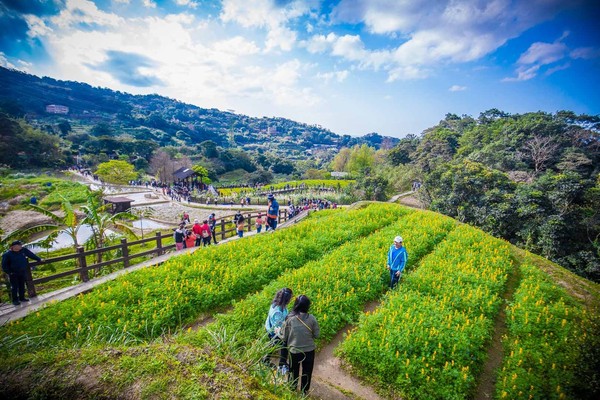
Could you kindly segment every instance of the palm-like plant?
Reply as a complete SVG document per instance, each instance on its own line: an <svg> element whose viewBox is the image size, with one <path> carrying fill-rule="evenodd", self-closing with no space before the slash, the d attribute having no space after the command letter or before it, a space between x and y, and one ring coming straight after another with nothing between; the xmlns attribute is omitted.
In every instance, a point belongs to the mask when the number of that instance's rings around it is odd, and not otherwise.
<svg viewBox="0 0 600 400"><path fill-rule="evenodd" d="M28 205L31 209L44 215L50 218L53 223L49 224L41 224L25 229L14 231L5 238L4 241L8 242L9 238L11 237L23 239L35 233L42 232L53 232L61 229L69 235L73 242L73 246L76 252L79 245L77 237L77 234L83 222L79 216L75 211L70 201L62 196L61 209L64 215L62 216L56 214L37 205Z"/></svg>
<svg viewBox="0 0 600 400"><path fill-rule="evenodd" d="M123 212L112 214L108 213L106 205L101 205L97 196L90 196L86 204L80 208L84 212L85 216L82 222L89 225L92 230L92 239L95 243L97 248L104 247L107 239L109 230L117 230L134 237L137 237L134 231L127 225L120 221L134 217L130 212ZM102 253L97 253L97 262L102 262Z"/></svg>

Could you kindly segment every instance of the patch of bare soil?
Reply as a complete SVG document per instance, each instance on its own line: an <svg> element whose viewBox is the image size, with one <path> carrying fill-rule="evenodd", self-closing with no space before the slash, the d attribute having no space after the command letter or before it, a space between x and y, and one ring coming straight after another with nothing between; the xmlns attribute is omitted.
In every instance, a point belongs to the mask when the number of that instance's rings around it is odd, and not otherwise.
<svg viewBox="0 0 600 400"><path fill-rule="evenodd" d="M424 207L420 200L414 196L406 196L399 199L400 204L413 208L424 209Z"/></svg>
<svg viewBox="0 0 600 400"><path fill-rule="evenodd" d="M518 265L515 263L508 277L507 286L503 298L503 302L494 323L494 334L488 349L487 358L479 378L479 382L474 399L481 400L493 399L494 395L496 379L496 371L500 368L503 358L503 351L502 338L507 334L506 313L507 304L513 297L516 289L521 279Z"/></svg>
<svg viewBox="0 0 600 400"><path fill-rule="evenodd" d="M313 379L311 385L310 397L317 399L338 400L355 399L378 400L383 399L370 387L355 377L351 375L343 369L341 360L333 354L334 350L343 339L345 333L352 329L352 326L348 325L338 333L328 345L322 348L315 358L315 366L313 372ZM374 310L380 304L377 302L371 302L364 309L365 312Z"/></svg>
<svg viewBox="0 0 600 400"><path fill-rule="evenodd" d="M52 222L51 219L38 212L27 210L16 210L8 212L4 217L0 218L0 229L6 234L14 231L18 229L22 229L34 226L39 224Z"/></svg>

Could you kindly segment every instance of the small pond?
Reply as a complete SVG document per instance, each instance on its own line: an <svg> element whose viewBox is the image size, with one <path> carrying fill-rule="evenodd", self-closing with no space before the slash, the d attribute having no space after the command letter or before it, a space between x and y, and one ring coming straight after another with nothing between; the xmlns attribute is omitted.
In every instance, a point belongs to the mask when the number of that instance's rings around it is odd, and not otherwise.
<svg viewBox="0 0 600 400"><path fill-rule="evenodd" d="M133 227L146 230L146 229L150 230L159 229L166 229L175 227L175 225L171 225L158 222L150 219L144 218L145 219L136 220L132 222Z"/></svg>
<svg viewBox="0 0 600 400"><path fill-rule="evenodd" d="M50 251L61 249L68 247L73 246L73 241L70 235L66 231L61 231L56 238L51 248L47 249ZM79 229L77 233L77 240L80 245L84 244L92 235L92 230L90 225L82 225ZM47 250L35 244L46 239L50 235L46 235L43 237L39 238L32 242L26 245L26 247L35 252L45 251ZM109 235L115 235L115 232L110 230L106 232Z"/></svg>

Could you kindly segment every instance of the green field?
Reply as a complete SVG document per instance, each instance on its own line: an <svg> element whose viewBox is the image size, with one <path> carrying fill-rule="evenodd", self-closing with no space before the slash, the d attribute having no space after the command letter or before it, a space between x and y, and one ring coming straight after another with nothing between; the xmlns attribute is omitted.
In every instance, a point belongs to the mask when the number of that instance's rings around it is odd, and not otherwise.
<svg viewBox="0 0 600 400"><path fill-rule="evenodd" d="M391 204L369 204L358 208L317 212L302 222L272 234L249 237L220 246L201 249L191 255L175 256L163 265L131 273L79 297L52 305L37 313L0 328L0 354L5 362L1 363L0 395L22 397L98 398L113 393L128 393L128 398L297 398L296 394L275 383L259 361L265 350L264 319L273 294L284 285L309 296L313 302L311 309L321 327L318 350L329 343L348 323L355 327L339 344L337 353L358 377L374 387L383 398L429 399L472 398L480 394L480 383L489 359L499 358L493 385L484 390L492 398L580 398L599 393L593 375L599 354L597 325L600 291L597 285L586 281L543 259L513 248L510 244L440 214L414 210ZM397 290L388 291L385 254L395 234L403 235L409 254L407 269ZM492 345L502 325L506 326L500 350ZM366 305L376 303L375 310L363 313Z"/></svg>

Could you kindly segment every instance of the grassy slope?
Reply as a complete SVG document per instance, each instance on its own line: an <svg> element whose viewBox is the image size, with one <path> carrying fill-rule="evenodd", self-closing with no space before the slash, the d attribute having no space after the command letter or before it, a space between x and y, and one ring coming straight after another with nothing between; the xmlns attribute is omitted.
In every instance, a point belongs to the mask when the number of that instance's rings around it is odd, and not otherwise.
<svg viewBox="0 0 600 400"><path fill-rule="evenodd" d="M54 351L49 349L0 362L0 397L33 398L202 398L210 397L235 398L290 398L290 394L266 383L262 380L248 374L249 365L240 362L241 355L220 354L209 349L193 347L188 344L174 343L167 337L148 344L129 347L102 346L71 350ZM600 286L579 277L549 261L513 247L514 258L537 266L551 276L556 283L564 287L571 296L583 307L597 315L600 308ZM214 338L215 343L221 339Z"/></svg>

